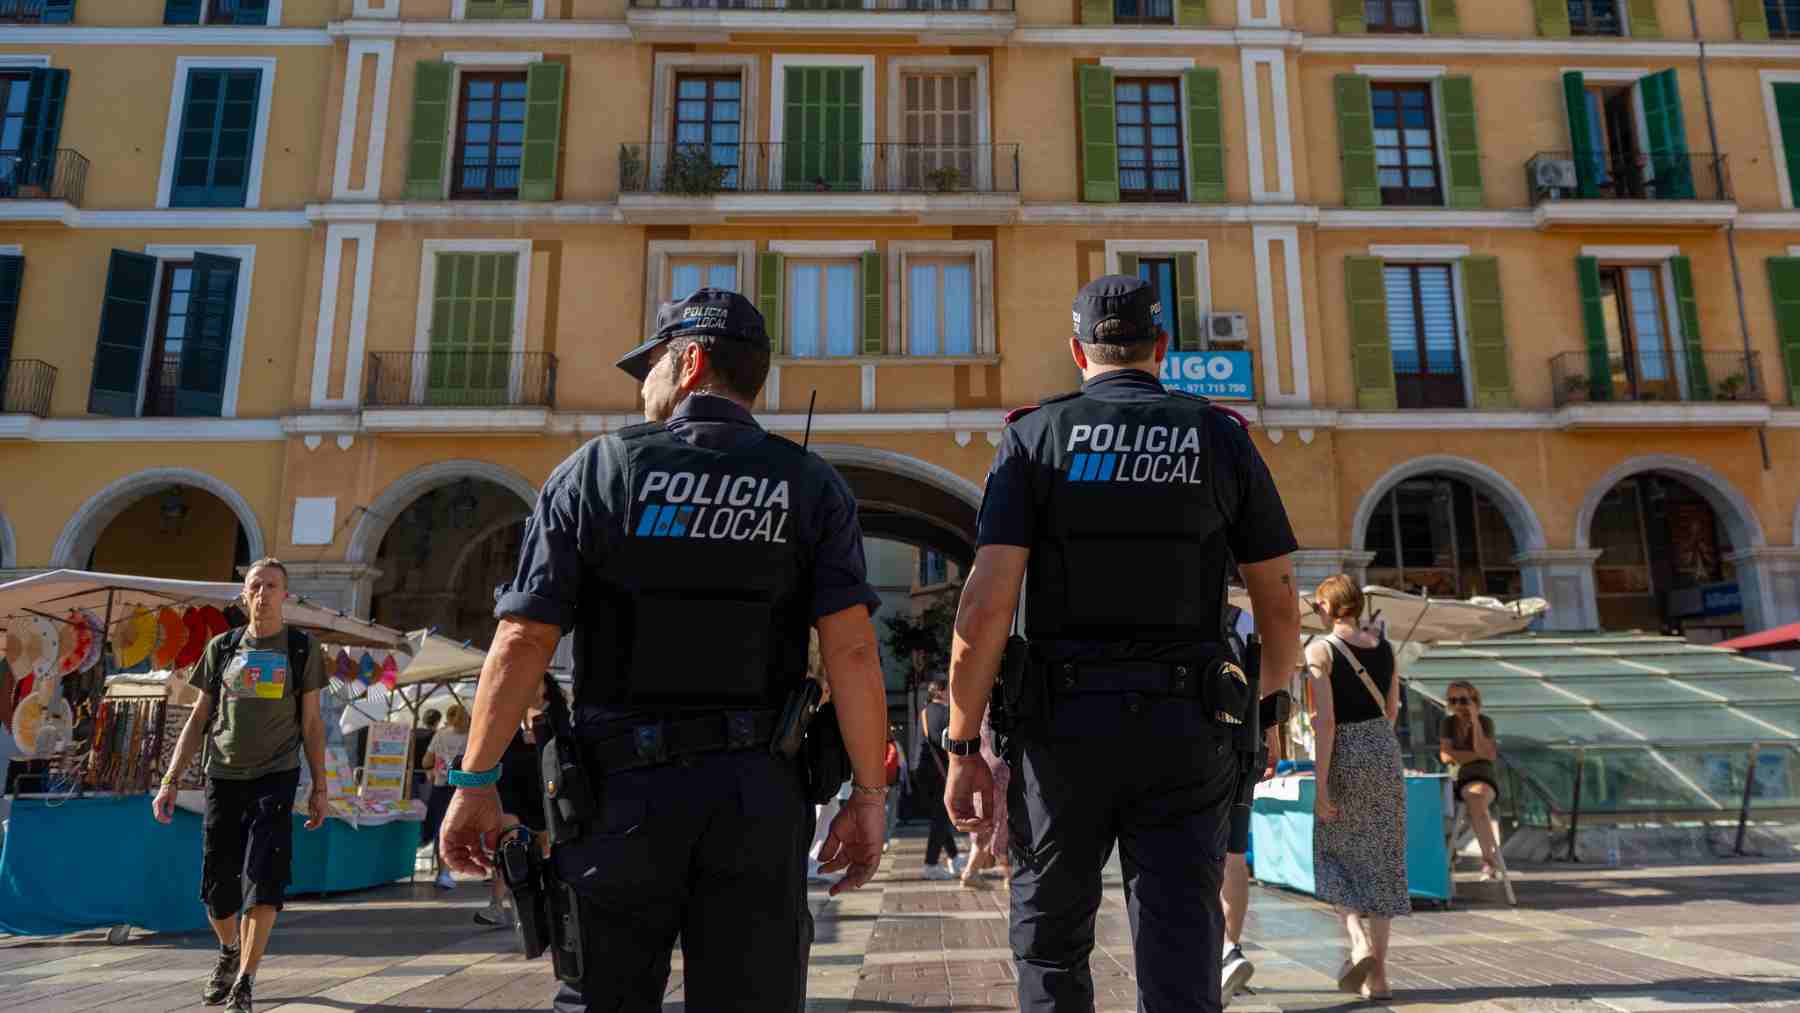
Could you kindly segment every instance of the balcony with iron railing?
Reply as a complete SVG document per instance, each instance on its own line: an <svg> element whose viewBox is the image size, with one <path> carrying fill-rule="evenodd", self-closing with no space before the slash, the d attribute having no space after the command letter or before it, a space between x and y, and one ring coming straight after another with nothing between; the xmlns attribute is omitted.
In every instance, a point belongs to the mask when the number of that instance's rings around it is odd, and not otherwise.
<svg viewBox="0 0 1800 1013"><path fill-rule="evenodd" d="M1736 205L1725 155L1705 153L1664 153L1623 156L1595 151L1553 151L1537 153L1525 166L1526 184L1541 225L1569 224L1629 225L1635 223L1720 227L1736 217Z"/></svg>
<svg viewBox="0 0 1800 1013"><path fill-rule="evenodd" d="M75 0L0 0L0 25L21 24L69 24L73 22Z"/></svg>
<svg viewBox="0 0 1800 1013"><path fill-rule="evenodd" d="M627 24L639 41L696 41L722 30L771 31L798 34L914 35L927 32L935 39L956 44L1003 44L1016 24L1015 0L630 0L626 15Z"/></svg>
<svg viewBox="0 0 1800 1013"><path fill-rule="evenodd" d="M1631 355L1601 355L1592 351L1567 351L1549 359L1554 407L1576 424L1606 426L1677 425L1710 422L1751 424L1768 419L1769 406L1758 354L1739 351L1693 351L1677 349L1666 352L1643 350Z"/></svg>
<svg viewBox="0 0 1800 1013"><path fill-rule="evenodd" d="M44 361L29 359L14 359L9 362L0 362L0 415L29 415L44 419L49 416L57 369Z"/></svg>
<svg viewBox="0 0 1800 1013"><path fill-rule="evenodd" d="M0 200L47 200L64 202L77 207L81 204L88 167L88 159L72 149L60 149L52 155L40 157L0 149Z"/></svg>
<svg viewBox="0 0 1800 1013"><path fill-rule="evenodd" d="M364 386L364 427L375 431L493 431L542 429L556 400L557 358L546 352L442 350L425 352L371 352L368 356Z"/></svg>

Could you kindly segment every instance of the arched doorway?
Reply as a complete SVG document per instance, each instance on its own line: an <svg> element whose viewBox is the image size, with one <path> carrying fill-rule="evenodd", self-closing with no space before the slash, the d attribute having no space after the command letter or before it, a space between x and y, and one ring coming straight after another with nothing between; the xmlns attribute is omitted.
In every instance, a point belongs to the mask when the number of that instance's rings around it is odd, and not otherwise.
<svg viewBox="0 0 1800 1013"><path fill-rule="evenodd" d="M52 568L80 568L172 579L237 581L240 567L265 554L265 541L253 509L235 489L208 474L184 468L154 468L116 480L87 500L69 519L52 549L50 563Z"/></svg>
<svg viewBox="0 0 1800 1013"><path fill-rule="evenodd" d="M1506 516L1495 500L1463 478L1441 473L1430 473L1395 482L1378 500L1364 530L1363 549L1375 553L1367 569L1366 582L1442 598L1465 598L1482 595L1514 600L1523 594L1523 579L1517 559L1520 549Z"/></svg>
<svg viewBox="0 0 1800 1013"><path fill-rule="evenodd" d="M1594 508L1587 529L1589 546L1602 551L1595 563L1596 598L1601 628L1660 630L1708 640L1726 639L1746 631L1735 565L1726 558L1735 549L1731 532L1709 500L1688 481L1667 473L1649 472L1622 479L1606 490Z"/></svg>
<svg viewBox="0 0 1800 1013"><path fill-rule="evenodd" d="M440 634L486 648L498 627L493 615L496 586L512 581L516 571L524 525L530 506L514 489L487 480L466 476L426 488L400 509L378 543L373 564L380 573L372 588L370 619L397 629L435 628Z"/></svg>

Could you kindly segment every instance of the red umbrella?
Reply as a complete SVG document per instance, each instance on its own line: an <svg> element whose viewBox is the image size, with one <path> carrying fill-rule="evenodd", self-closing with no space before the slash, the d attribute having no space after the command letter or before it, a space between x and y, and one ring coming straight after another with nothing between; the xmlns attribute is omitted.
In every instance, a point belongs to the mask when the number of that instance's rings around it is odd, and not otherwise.
<svg viewBox="0 0 1800 1013"><path fill-rule="evenodd" d="M1800 649L1800 623L1793 623L1718 643L1712 646L1741 651L1764 651Z"/></svg>

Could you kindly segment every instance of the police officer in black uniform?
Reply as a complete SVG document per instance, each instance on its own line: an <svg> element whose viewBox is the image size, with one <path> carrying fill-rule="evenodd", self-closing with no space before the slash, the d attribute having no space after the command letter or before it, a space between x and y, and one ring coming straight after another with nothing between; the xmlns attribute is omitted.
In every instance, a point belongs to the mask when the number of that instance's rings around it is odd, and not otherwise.
<svg viewBox="0 0 1800 1013"><path fill-rule="evenodd" d="M1085 381L1080 390L1012 413L988 480L978 524L978 550L961 598L951 665L952 719L946 738L952 757L946 802L960 829L981 826L973 795L993 792L992 778L978 754L978 735L1023 587L1027 690L1006 686L1007 698L1022 697L1006 747L1014 770L1009 797L1014 872L1010 931L1022 1010L1092 1011L1096 997L1090 968L1103 867L1118 842L1135 949L1141 1012L1220 1010L1221 878L1230 803L1242 768L1219 702L1232 694L1222 627L1230 556L1237 559L1265 638L1263 673L1292 671L1300 621L1289 553L1297 546L1275 487L1240 418L1196 396L1165 391L1157 377L1169 346L1153 291L1139 278L1108 275L1084 287L1075 302L1071 354ZM1251 704L1239 682L1238 705Z"/></svg>
<svg viewBox="0 0 1800 1013"><path fill-rule="evenodd" d="M563 987L554 1004L559 1012L660 1010L678 935L684 950L687 1006L698 1010L800 1011L813 924L805 897L806 857L814 822L796 766L769 748L783 704L807 676L809 629L816 628L855 787L820 851L825 872L846 872L831 892L862 886L879 866L884 831L886 702L870 613L880 602L868 584L854 497L833 468L798 445L762 430L749 411L768 374L771 350L761 314L738 293L704 289L660 310L656 336L617 363L641 382L647 422L592 440L559 466L545 485L527 525L517 577L495 605L501 622L480 680L456 797L446 817L442 852L454 869L483 872L502 826L497 796L483 784L531 702L561 634L575 634L574 724L586 775L595 786L595 816L572 843L555 846L553 871L580 896L583 979Z"/></svg>

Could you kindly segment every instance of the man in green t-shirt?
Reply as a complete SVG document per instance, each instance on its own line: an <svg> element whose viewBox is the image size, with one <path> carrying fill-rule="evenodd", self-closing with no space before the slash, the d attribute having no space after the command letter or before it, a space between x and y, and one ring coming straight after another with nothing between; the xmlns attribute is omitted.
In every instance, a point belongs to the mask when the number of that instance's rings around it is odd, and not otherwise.
<svg viewBox="0 0 1800 1013"><path fill-rule="evenodd" d="M302 745L312 776L306 828L318 828L325 814L324 730L318 694L327 682L322 651L305 633L284 628L282 606L288 594L284 564L272 558L255 561L246 573L241 601L249 616L249 626L224 633L210 641L188 680L200 692L153 803L155 817L165 824L172 820L177 781L198 750L207 779L201 896L222 949L202 994L206 1005L228 1004L229 1013L251 1013L253 979L290 882L293 806L299 782L299 762Z"/></svg>

